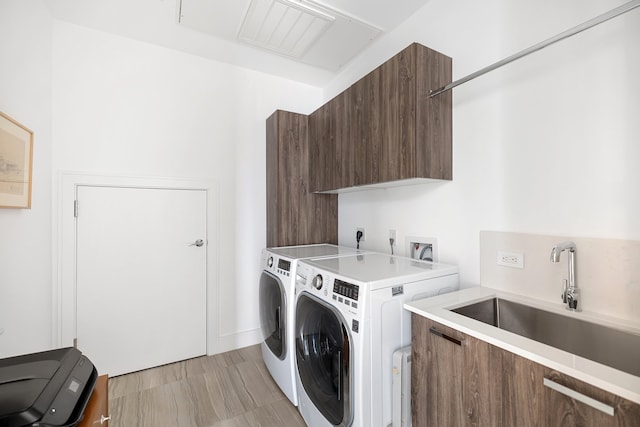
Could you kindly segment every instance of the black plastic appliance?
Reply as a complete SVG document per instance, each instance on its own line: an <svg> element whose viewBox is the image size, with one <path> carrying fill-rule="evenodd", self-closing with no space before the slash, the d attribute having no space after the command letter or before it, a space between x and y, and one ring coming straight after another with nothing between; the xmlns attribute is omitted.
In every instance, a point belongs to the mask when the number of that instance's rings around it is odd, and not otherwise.
<svg viewBox="0 0 640 427"><path fill-rule="evenodd" d="M17 427L28 426L51 427L72 427L80 423L88 401L93 391L98 374L94 366L77 348L69 347L54 350L0 359L0 427Z"/></svg>

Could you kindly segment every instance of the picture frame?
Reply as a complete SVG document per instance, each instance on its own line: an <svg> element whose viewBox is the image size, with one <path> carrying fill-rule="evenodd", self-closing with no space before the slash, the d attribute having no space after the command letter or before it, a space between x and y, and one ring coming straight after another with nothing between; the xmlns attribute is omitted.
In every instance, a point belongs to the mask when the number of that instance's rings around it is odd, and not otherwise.
<svg viewBox="0 0 640 427"><path fill-rule="evenodd" d="M0 208L12 208L31 209L33 146L33 132L18 122L0 111Z"/></svg>

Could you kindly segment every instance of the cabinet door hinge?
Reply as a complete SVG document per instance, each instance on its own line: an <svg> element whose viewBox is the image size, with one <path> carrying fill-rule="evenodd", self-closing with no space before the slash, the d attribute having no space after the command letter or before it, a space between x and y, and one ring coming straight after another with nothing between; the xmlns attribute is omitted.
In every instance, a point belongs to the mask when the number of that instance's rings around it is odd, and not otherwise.
<svg viewBox="0 0 640 427"><path fill-rule="evenodd" d="M77 218L78 216L78 200L74 200L74 217Z"/></svg>

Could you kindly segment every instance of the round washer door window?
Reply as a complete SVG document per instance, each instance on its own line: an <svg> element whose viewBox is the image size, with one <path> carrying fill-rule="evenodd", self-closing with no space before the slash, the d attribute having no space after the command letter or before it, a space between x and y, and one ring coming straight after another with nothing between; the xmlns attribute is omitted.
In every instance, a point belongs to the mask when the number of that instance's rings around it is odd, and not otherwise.
<svg viewBox="0 0 640 427"><path fill-rule="evenodd" d="M325 418L334 425L344 426L349 424L352 416L350 390L350 340L344 320L340 313L329 305L311 295L303 293L299 297L296 307L296 360L299 374L306 393Z"/></svg>
<svg viewBox="0 0 640 427"><path fill-rule="evenodd" d="M282 360L286 355L286 351L285 340L286 336L285 313L285 292L281 281L275 276L267 272L263 272L260 277L259 292L259 301L260 319L263 338L268 347L275 356Z"/></svg>

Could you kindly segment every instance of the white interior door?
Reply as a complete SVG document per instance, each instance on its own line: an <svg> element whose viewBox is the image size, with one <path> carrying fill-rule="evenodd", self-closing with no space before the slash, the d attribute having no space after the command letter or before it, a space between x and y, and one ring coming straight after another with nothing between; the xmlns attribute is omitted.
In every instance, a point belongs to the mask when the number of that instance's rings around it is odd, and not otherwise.
<svg viewBox="0 0 640 427"><path fill-rule="evenodd" d="M205 190L188 190L87 186L77 186L78 211L76 223L77 231L76 266L77 270L76 309L76 328L77 346L96 366L99 372L114 376L206 354L206 238L207 199ZM202 239L202 245L193 244Z"/></svg>

